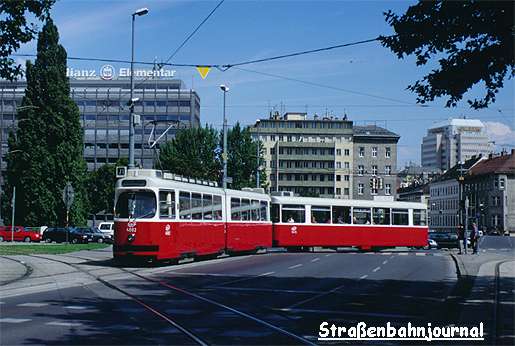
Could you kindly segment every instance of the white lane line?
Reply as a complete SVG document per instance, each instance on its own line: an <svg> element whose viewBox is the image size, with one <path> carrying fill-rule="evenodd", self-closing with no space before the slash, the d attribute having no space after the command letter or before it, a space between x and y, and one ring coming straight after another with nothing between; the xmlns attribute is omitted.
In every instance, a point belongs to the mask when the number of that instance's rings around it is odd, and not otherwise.
<svg viewBox="0 0 515 346"><path fill-rule="evenodd" d="M386 260L382 262L382 265L384 265L388 263L388 260Z"/></svg>
<svg viewBox="0 0 515 346"><path fill-rule="evenodd" d="M47 306L50 304L46 303L22 303L24 304L19 304L16 306L21 307L40 307Z"/></svg>
<svg viewBox="0 0 515 346"><path fill-rule="evenodd" d="M368 275L364 275L360 277L360 280L364 279L368 277Z"/></svg>
<svg viewBox="0 0 515 346"><path fill-rule="evenodd" d="M21 323L31 321L31 319L27 319L11 318L0 318L0 323Z"/></svg>
<svg viewBox="0 0 515 346"><path fill-rule="evenodd" d="M293 269L303 266L302 264L298 264L296 265L294 265L287 268L289 269Z"/></svg>
<svg viewBox="0 0 515 346"><path fill-rule="evenodd" d="M406 256L409 254L407 253L398 253L399 256Z"/></svg>
<svg viewBox="0 0 515 346"><path fill-rule="evenodd" d="M393 254L390 252L384 252L382 253L381 254L381 255L385 255L385 256Z"/></svg>
<svg viewBox="0 0 515 346"><path fill-rule="evenodd" d="M320 260L318 257L313 259L312 258L311 262L315 262Z"/></svg>
<svg viewBox="0 0 515 346"><path fill-rule="evenodd" d="M57 326L63 326L68 327L81 326L82 324L83 323L65 322L61 322L56 321L52 322L45 323L46 325Z"/></svg>
<svg viewBox="0 0 515 346"><path fill-rule="evenodd" d="M331 256L331 254L326 254L325 257L327 257Z"/></svg>
<svg viewBox="0 0 515 346"><path fill-rule="evenodd" d="M64 306L65 309L76 310L82 310L87 309L87 307L81 306Z"/></svg>
<svg viewBox="0 0 515 346"><path fill-rule="evenodd" d="M263 273L258 275L259 277L264 276L266 276L271 275L276 273L273 271L272 271L270 272Z"/></svg>
<svg viewBox="0 0 515 346"><path fill-rule="evenodd" d="M416 253L416 256L425 256L428 254L424 253Z"/></svg>
<svg viewBox="0 0 515 346"><path fill-rule="evenodd" d="M380 270L382 268L380 267L375 267L377 268L373 269L373 272L376 272Z"/></svg>

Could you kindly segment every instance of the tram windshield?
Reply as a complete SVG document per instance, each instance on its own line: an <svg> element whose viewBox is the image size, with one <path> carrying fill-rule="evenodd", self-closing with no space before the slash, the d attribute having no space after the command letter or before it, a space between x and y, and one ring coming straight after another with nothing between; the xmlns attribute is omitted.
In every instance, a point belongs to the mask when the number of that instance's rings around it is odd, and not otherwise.
<svg viewBox="0 0 515 346"><path fill-rule="evenodd" d="M124 192L119 195L116 207L116 217L121 218L152 218L156 212L156 198L154 193L149 191L131 191L129 192Z"/></svg>

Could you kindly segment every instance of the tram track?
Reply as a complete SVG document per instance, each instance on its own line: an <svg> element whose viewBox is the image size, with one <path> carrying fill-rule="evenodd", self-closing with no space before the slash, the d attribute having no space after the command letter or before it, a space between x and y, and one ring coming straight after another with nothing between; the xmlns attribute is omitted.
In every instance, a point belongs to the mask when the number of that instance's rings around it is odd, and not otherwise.
<svg viewBox="0 0 515 346"><path fill-rule="evenodd" d="M138 304L154 315L163 320L177 329L197 344L202 345L208 345L216 342L207 341L205 337L199 336L198 333L193 332L191 327L186 327L169 314L161 309L123 288L107 280L106 277L117 275L121 273L127 274L139 279L165 288L169 291L194 301L201 304L206 304L215 309L214 316L218 313L231 314L235 316L238 320L242 319L270 332L271 331L282 336L284 340L290 340L287 344L297 344L316 345L304 337L295 334L278 326L231 306L224 304L190 291L157 279L150 278L142 274L124 268L114 267L121 272L102 275L96 275L80 267L87 264L81 263L71 263L53 258L35 255L29 255L30 257L39 258L68 265L78 271L91 277L103 285L122 294ZM64 257L79 259L87 261L95 261L95 259L76 256L64 255Z"/></svg>
<svg viewBox="0 0 515 346"><path fill-rule="evenodd" d="M499 315L501 314L501 306L499 297L501 292L501 281L500 268L502 264L512 261L512 259L508 259L496 263L495 267L494 288L493 306L492 327L491 333L493 334L491 339L492 345L497 345L501 334L502 334L502 320Z"/></svg>

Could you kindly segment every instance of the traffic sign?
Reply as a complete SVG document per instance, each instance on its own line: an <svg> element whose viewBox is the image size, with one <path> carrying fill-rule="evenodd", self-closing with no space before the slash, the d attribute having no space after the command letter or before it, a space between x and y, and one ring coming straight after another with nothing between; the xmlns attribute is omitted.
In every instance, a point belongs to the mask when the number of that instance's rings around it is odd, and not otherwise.
<svg viewBox="0 0 515 346"><path fill-rule="evenodd" d="M74 190L71 184L71 183L68 182L64 188L63 191L63 201L65 204L68 211L69 211L73 203L74 197Z"/></svg>
<svg viewBox="0 0 515 346"><path fill-rule="evenodd" d="M212 67L206 66L197 66L196 68L203 80L204 79L207 77L207 76L211 68Z"/></svg>

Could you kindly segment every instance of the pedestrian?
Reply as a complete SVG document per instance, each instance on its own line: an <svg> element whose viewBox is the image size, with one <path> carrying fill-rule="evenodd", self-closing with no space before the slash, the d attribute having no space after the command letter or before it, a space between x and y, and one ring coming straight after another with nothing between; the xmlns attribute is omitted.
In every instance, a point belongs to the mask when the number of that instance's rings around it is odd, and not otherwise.
<svg viewBox="0 0 515 346"><path fill-rule="evenodd" d="M462 249L461 251L462 244L461 244L463 241L463 245L465 248L465 254L466 252L466 243L464 239L465 238L465 234L463 224L460 224L457 229L458 243L458 254L462 254Z"/></svg>
<svg viewBox="0 0 515 346"><path fill-rule="evenodd" d="M478 232L477 224L475 222L472 224L472 228L470 236L471 242L472 251L473 254L477 254Z"/></svg>

